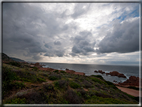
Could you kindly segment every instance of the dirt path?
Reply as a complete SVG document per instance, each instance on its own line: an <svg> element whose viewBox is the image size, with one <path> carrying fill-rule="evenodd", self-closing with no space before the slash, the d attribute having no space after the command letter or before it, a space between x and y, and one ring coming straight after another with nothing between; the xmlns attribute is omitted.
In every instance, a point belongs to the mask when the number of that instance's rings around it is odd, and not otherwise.
<svg viewBox="0 0 142 107"><path fill-rule="evenodd" d="M127 88L116 86L117 88L126 93L135 97L138 97L139 95L139 91L137 90Z"/></svg>

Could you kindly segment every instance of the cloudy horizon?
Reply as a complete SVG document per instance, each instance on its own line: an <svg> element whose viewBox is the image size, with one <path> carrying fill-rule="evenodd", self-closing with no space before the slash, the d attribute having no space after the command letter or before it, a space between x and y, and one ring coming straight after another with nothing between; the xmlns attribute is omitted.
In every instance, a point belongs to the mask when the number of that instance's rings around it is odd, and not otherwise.
<svg viewBox="0 0 142 107"><path fill-rule="evenodd" d="M39 62L70 63L89 64L100 64L123 65L139 65L139 23L140 17L139 13L140 3L3 3L3 10L2 14L3 20L3 36L3 52L12 57L18 58L22 59L26 61Z"/></svg>

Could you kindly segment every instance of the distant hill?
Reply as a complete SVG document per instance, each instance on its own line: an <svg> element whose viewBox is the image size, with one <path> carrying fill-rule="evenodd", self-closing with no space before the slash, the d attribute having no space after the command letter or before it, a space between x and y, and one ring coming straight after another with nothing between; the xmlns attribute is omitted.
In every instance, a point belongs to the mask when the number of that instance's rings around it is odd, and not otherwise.
<svg viewBox="0 0 142 107"><path fill-rule="evenodd" d="M18 58L10 57L12 60L19 62L26 62L23 60Z"/></svg>
<svg viewBox="0 0 142 107"><path fill-rule="evenodd" d="M13 61L22 62L26 62L23 60L18 58L10 57L4 53L2 53L2 61Z"/></svg>
<svg viewBox="0 0 142 107"><path fill-rule="evenodd" d="M13 61L9 56L4 53L2 53L2 60L5 61Z"/></svg>

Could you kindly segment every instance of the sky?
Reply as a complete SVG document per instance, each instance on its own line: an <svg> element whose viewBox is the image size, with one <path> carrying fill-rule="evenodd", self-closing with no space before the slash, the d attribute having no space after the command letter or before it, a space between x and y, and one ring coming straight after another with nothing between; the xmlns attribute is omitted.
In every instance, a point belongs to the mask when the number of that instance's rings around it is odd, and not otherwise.
<svg viewBox="0 0 142 107"><path fill-rule="evenodd" d="M98 64L133 65L139 65L139 22L140 18L139 13L139 3L3 3L3 10L2 14L3 20L2 19L3 25L2 27L3 31L3 42L3 52L7 54L8 56L22 59L26 61L41 62L64 63L94 64Z"/></svg>

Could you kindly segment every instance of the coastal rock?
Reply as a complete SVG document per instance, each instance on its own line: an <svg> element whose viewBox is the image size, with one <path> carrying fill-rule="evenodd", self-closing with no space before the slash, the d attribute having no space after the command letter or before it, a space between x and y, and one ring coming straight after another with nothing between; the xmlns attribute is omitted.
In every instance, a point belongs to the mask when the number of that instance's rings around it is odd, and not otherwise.
<svg viewBox="0 0 142 107"><path fill-rule="evenodd" d="M73 73L77 75L81 75L85 76L85 73L79 72L75 72Z"/></svg>
<svg viewBox="0 0 142 107"><path fill-rule="evenodd" d="M66 68L66 72L72 74L76 73L75 72L74 70L67 70Z"/></svg>
<svg viewBox="0 0 142 107"><path fill-rule="evenodd" d="M103 74L106 73L101 70L98 70L99 73Z"/></svg>
<svg viewBox="0 0 142 107"><path fill-rule="evenodd" d="M106 75L110 75L110 73L106 73Z"/></svg>
<svg viewBox="0 0 142 107"><path fill-rule="evenodd" d="M122 83L117 83L120 85L135 86L139 86L139 77L131 76L130 75L129 79L128 79Z"/></svg>
<svg viewBox="0 0 142 107"><path fill-rule="evenodd" d="M94 72L98 73L98 71L96 69Z"/></svg>

